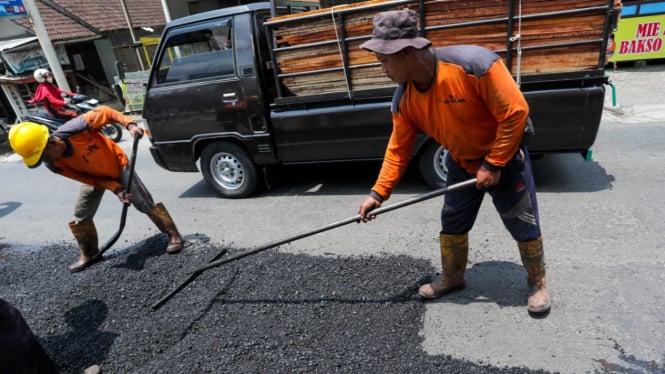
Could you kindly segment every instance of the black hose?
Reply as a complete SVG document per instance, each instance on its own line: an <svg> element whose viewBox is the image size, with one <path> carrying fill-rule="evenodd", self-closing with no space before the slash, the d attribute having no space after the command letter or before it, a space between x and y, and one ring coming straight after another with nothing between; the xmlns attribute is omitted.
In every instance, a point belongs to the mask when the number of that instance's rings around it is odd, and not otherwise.
<svg viewBox="0 0 665 374"><path fill-rule="evenodd" d="M124 229L126 222L126 218L128 209L131 204L129 203L123 203L119 228L114 234L99 250L96 254L85 263L83 267L86 268L98 261L107 250L117 241ZM133 181L138 145L140 136L134 136L131 158L130 159L130 168L128 181L125 187L125 191L129 192Z"/></svg>

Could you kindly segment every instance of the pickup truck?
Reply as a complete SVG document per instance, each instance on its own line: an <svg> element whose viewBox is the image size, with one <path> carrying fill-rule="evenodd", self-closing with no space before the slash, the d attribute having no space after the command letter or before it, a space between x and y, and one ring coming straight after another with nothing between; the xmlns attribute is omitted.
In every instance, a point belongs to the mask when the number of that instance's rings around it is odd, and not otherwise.
<svg viewBox="0 0 665 374"><path fill-rule="evenodd" d="M421 13L421 33L434 42L435 47L450 44L484 44L500 55L515 77L529 104L535 132L530 144L531 153L572 152L587 155L597 136L608 78L605 71L607 41L618 17L613 0L540 1L528 0L502 2L474 1L403 1L375 1L283 16L274 3L254 3L201 13L174 20L166 25L156 52L147 84L143 113L149 133L151 155L159 166L173 172L198 172L197 161L204 179L221 197L238 198L252 196L265 182L266 171L275 166L309 163L325 163L382 159L392 127L390 105L395 85L386 78L373 55L356 46L371 36L372 15L382 10L410 7ZM446 172L443 162L446 150L423 134L414 148L412 157L428 186L435 188L445 184ZM470 4L483 9L481 13L459 8ZM561 40L542 40L546 30ZM478 19L463 17L466 13L481 14ZM450 16L438 21L433 14ZM434 8L441 3L446 9Z"/></svg>

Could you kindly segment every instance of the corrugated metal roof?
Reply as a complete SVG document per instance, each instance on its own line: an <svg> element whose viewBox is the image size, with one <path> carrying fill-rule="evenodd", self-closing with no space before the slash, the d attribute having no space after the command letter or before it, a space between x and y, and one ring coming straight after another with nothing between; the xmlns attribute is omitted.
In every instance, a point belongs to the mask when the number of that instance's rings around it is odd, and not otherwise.
<svg viewBox="0 0 665 374"><path fill-rule="evenodd" d="M24 37L26 38L21 38L4 41L0 41L0 51L8 50L37 40L39 38L35 37Z"/></svg>

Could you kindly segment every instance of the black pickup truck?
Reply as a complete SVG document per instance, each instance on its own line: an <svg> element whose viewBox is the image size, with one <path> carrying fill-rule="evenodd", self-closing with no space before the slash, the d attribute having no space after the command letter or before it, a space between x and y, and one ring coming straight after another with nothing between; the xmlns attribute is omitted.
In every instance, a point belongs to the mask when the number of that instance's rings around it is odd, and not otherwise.
<svg viewBox="0 0 665 374"><path fill-rule="evenodd" d="M223 197L237 198L251 196L263 182L264 170L276 165L372 160L382 159L392 126L389 106L395 86L384 77L376 60L363 57L357 45L371 36L371 15L382 10L411 5L416 10L423 4L411 1L393 1L362 7L354 7L279 18L279 10L272 3L255 3L202 13L175 20L167 24L156 52L147 86L143 114L148 129L152 156L161 167L174 172L196 172L198 159L204 179ZM517 4L511 1L506 14L499 14L481 21L449 23L443 26L429 25L421 18L422 33L434 41L437 30L455 31L455 27L475 27L499 24L509 26L501 40L505 48L496 48L517 80L529 104L536 132L530 143L532 153L571 152L586 154L595 140L602 114L607 77L605 73L605 48L616 17L612 0L596 1L597 5L526 15L516 15ZM600 18L600 28L591 39L557 45L530 45L514 37L519 22L538 22L553 17L564 20L574 16ZM542 66L533 71L519 71L519 54L536 54L548 47L563 49L562 57L578 48L594 48L592 67L542 73ZM442 162L446 151L423 134L414 148L413 161L417 164L425 181L431 188L445 184L446 172ZM333 22L333 39L325 41L309 41L299 46L286 43L285 31L297 36L308 33L310 22ZM341 61L338 66L316 66L326 50ZM348 25L354 16L362 21L360 35ZM300 65L306 69L300 72L290 69Z"/></svg>

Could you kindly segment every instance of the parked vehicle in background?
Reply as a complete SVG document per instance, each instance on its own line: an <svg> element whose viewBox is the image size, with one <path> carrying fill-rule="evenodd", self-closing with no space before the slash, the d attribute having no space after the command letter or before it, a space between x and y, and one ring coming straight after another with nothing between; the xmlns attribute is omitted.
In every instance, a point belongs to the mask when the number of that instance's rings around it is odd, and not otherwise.
<svg viewBox="0 0 665 374"><path fill-rule="evenodd" d="M8 133L10 128L6 118L4 118L0 117L0 141L3 141L7 139Z"/></svg>
<svg viewBox="0 0 665 374"><path fill-rule="evenodd" d="M395 86L382 73L373 55L356 47L370 36L372 14L396 6L394 2L369 4L340 7L275 18L276 8L272 3L255 3L198 14L175 20L167 24L158 47L146 89L143 116L147 123L153 159L162 167L173 172L195 172L200 170L206 182L223 197L236 198L250 196L262 185L265 170L273 166L309 163L341 162L382 159L392 127L390 107ZM595 140L602 114L607 76L604 70L608 36L617 18L613 0L581 0L574 10L552 1L553 9L526 8L524 16L516 13L517 3L486 8L482 19L475 23L450 17L445 25L424 24L423 33L439 47L438 38L451 39L450 35L486 35L487 28L501 25L504 36L494 38L494 48L514 74L530 106L536 133L529 144L533 153L558 152L577 152L586 156ZM423 134L418 140L412 156L428 186L437 187L445 183L444 149ZM546 26L547 36L566 37L560 40L546 39L537 28L532 42L508 36L516 34L520 25L531 22ZM474 1L452 1L445 6L474 6ZM419 10L416 1L406 1L399 4ZM480 44L463 38L451 41L459 44Z"/></svg>

